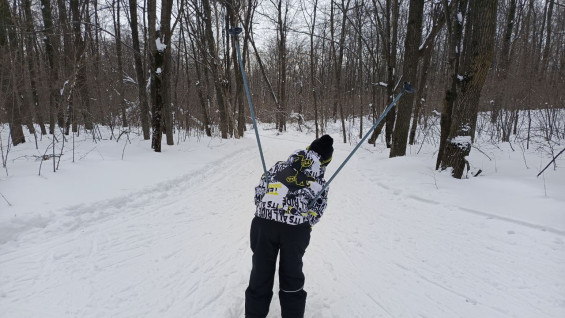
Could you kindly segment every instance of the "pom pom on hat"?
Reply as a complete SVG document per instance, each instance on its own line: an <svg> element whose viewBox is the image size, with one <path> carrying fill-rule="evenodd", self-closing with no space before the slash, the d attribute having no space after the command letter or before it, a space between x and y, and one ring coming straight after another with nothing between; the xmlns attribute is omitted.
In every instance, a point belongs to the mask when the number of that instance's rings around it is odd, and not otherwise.
<svg viewBox="0 0 565 318"><path fill-rule="evenodd" d="M327 165L331 161L334 149L333 148L333 140L331 136L327 135L324 135L319 138L314 140L307 149L313 151L314 151L320 155L322 165Z"/></svg>

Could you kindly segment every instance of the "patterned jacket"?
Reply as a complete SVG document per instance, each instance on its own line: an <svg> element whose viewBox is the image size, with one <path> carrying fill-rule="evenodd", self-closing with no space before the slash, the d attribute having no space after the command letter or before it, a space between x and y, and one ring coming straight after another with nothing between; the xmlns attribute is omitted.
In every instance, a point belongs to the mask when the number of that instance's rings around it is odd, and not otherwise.
<svg viewBox="0 0 565 318"><path fill-rule="evenodd" d="M269 179L268 188L263 174L259 184L255 189L255 199L256 209L255 216L292 225L302 224L308 222L312 225L316 224L322 216L327 205L328 187L319 197L314 205L309 209L308 204L319 192L325 184L324 175L326 167L320 163L320 157L315 151L301 150L292 154L287 161L278 161L268 172Z"/></svg>

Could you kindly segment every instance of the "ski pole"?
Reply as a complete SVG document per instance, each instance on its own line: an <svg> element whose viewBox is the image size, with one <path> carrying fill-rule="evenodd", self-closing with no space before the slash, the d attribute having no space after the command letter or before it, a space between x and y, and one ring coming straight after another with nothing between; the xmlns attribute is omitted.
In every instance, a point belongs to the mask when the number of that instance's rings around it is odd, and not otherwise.
<svg viewBox="0 0 565 318"><path fill-rule="evenodd" d="M336 171L326 183L316 196L308 203L308 208L311 208L319 197L324 192L335 177L341 170L361 145L369 136L372 132L382 120L405 92L409 93L413 93L415 91L412 85L408 82L404 82L403 88L399 94L395 98L387 107L380 116L375 123L369 130L348 156L338 168Z"/></svg>
<svg viewBox="0 0 565 318"><path fill-rule="evenodd" d="M257 142L263 167L265 180L268 187L268 173L266 167L260 140L257 127L254 110L251 97L249 91L247 80L242 61L239 44L238 35L242 32L242 28L236 27L228 30L228 33L233 36L235 41L238 60L242 75L244 86L252 120L256 137Z"/></svg>

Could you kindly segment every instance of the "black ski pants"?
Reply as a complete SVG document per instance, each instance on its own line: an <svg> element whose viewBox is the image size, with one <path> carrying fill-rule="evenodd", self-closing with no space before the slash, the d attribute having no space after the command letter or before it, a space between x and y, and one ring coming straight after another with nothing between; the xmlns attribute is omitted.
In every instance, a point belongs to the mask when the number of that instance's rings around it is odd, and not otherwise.
<svg viewBox="0 0 565 318"><path fill-rule="evenodd" d="M251 248L253 252L252 263L252 269L248 288L245 293L246 298L245 311L246 318L263 318L267 315L273 294L274 275L275 275L277 255L280 250L279 271L279 297L283 318L300 318L304 316L307 293L303 288L305 279L302 269L303 265L302 258L309 243L311 228L308 223L300 225L291 225L255 217L252 222L250 234Z"/></svg>

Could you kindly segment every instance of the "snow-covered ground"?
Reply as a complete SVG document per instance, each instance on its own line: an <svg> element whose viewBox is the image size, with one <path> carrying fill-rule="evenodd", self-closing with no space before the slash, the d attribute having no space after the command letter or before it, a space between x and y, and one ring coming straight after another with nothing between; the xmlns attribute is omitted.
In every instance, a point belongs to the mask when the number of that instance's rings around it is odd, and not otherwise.
<svg viewBox="0 0 565 318"><path fill-rule="evenodd" d="M263 172L252 130L239 140L201 137L192 137L176 146L163 146L163 153L152 153L149 143L132 134L128 145L124 139L93 142L90 135L75 137L75 163L72 162L72 139L67 142L57 173L53 173L52 162L44 162L38 177L40 161L35 160L48 148L49 136L43 138L37 151L31 136L26 144L10 149L7 170L0 175L0 314L2 318L37 317L244 317L244 294L250 271L249 226L253 216L253 190ZM470 317L565 318L565 158L537 179L536 175L551 159L534 149L512 151L509 146L478 142L470 157L474 171L483 170L478 177L461 180L452 179L447 172L434 171L436 145L413 146L406 157L388 159L388 151L381 142L374 147L364 144L331 185L328 208L321 222L314 227L304 266L308 294L306 317ZM267 166L286 158L292 151L307 146L315 134L292 131L279 135L272 129L260 129ZM327 173L332 174L355 145L340 143L341 133L332 129L336 151ZM277 280L269 317L280 317ZM7 142L7 128L0 129L5 153Z"/></svg>

